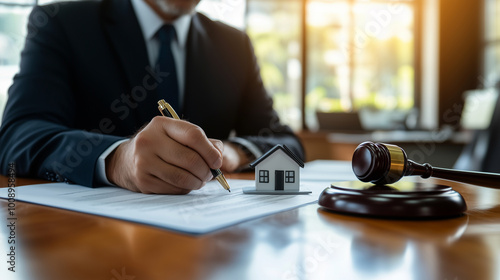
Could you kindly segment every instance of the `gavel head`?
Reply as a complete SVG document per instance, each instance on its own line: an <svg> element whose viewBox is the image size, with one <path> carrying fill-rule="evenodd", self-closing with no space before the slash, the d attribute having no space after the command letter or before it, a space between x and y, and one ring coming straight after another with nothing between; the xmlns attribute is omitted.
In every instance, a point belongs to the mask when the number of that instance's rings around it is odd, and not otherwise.
<svg viewBox="0 0 500 280"><path fill-rule="evenodd" d="M364 182L370 182L378 185L394 183L398 181L404 176L407 165L407 157L405 152L398 146L380 143L366 142L362 142L356 149L353 154L352 163L353 170L358 179Z"/></svg>

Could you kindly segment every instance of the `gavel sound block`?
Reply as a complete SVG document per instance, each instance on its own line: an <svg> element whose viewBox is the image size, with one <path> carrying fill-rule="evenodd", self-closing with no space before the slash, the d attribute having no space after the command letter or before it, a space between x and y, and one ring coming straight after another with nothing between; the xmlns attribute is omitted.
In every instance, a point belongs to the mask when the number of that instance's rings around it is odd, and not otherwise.
<svg viewBox="0 0 500 280"><path fill-rule="evenodd" d="M363 182L369 182L373 184L351 182L343 183L336 183L324 190L319 199L319 204L325 208L338 212L365 215L388 217L411 218L431 218L455 216L462 214L466 209L465 201L459 193L447 186L425 183L397 182L404 176L418 175L424 178L433 177L494 188L500 188L500 174L456 170L432 167L428 164L418 164L408 159L404 150L397 146L379 143L365 142L358 146L353 155L352 164L355 175Z"/></svg>
<svg viewBox="0 0 500 280"><path fill-rule="evenodd" d="M463 197L457 192L450 187L442 185L417 183L415 182L402 182L392 185L376 185L359 182L340 182L333 184L322 192L318 201L319 205L329 210L341 213L380 217L403 218L441 218L461 215L467 209Z"/></svg>

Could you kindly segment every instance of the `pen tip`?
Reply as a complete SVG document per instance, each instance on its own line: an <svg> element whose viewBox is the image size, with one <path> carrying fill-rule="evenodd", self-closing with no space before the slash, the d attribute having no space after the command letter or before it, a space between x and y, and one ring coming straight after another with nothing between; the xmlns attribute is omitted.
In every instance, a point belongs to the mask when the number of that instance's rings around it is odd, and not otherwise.
<svg viewBox="0 0 500 280"><path fill-rule="evenodd" d="M222 187L223 185L224 189L228 190L230 193L230 187L226 179L222 173L220 175L216 177L216 179L221 185Z"/></svg>

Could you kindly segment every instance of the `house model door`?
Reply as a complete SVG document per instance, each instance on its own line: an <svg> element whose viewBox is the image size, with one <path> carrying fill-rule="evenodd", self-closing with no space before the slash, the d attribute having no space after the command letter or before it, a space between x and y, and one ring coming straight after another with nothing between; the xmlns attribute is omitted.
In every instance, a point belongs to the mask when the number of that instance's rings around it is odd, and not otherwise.
<svg viewBox="0 0 500 280"><path fill-rule="evenodd" d="M276 170L275 173L275 190L284 190L284 171L282 170Z"/></svg>

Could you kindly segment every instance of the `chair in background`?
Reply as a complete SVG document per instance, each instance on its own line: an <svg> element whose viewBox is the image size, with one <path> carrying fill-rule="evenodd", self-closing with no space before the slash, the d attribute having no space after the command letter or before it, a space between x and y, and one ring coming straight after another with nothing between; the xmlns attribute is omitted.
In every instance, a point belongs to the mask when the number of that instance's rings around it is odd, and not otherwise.
<svg viewBox="0 0 500 280"><path fill-rule="evenodd" d="M480 130L476 131L473 140L465 148L455 164L454 168L458 169L488 172L500 173L500 96L498 96L489 125L486 130ZM500 85L497 85L496 90L499 93ZM479 104L481 107L483 104Z"/></svg>

